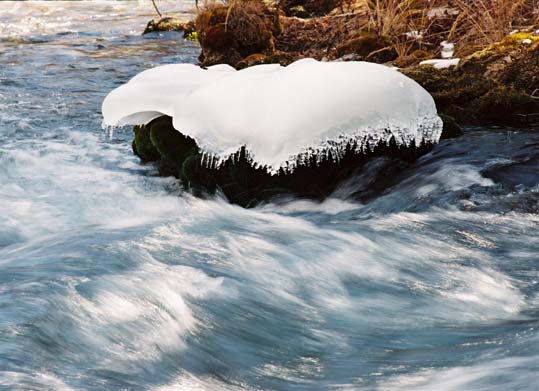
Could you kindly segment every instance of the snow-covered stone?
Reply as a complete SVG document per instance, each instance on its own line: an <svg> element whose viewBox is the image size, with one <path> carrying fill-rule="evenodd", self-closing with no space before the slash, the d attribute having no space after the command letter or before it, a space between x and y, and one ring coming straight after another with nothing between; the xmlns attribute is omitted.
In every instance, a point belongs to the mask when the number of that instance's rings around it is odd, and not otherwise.
<svg viewBox="0 0 539 391"><path fill-rule="evenodd" d="M355 144L358 151L395 139L398 145L405 145L438 142L443 124L437 114L435 104L429 93L411 79L394 70L382 65L362 62L319 62L312 59L304 59L285 67L278 65L260 65L238 71L226 65L213 66L206 70L190 64L165 65L142 72L127 83L111 92L103 102L104 125L109 126L144 124L162 115L172 116L174 128L193 138L204 152L223 161L244 145L256 166L265 166L272 174L282 167L292 169L298 156L310 156L329 151L337 159L349 143Z"/></svg>

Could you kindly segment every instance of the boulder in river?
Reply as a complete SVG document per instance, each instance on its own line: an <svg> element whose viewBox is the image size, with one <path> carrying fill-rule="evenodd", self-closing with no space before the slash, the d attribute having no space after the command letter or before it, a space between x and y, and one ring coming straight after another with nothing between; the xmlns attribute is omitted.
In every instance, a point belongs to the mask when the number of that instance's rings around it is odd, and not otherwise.
<svg viewBox="0 0 539 391"><path fill-rule="evenodd" d="M135 128L134 152L144 161L158 161L161 174L179 177L185 186L196 192L214 192L220 189L231 202L249 206L278 194L288 193L303 197L322 199L332 193L338 184L358 171L369 159L383 157L403 163L410 163L429 150L441 137L443 121L437 114L433 99L421 86L396 70L377 64L365 62L319 62L312 59L305 59L284 67L277 65L259 65L238 71L231 67L222 65L205 69L189 64L171 64L144 71L108 95L103 104L104 123L111 126L142 124Z"/></svg>
<svg viewBox="0 0 539 391"><path fill-rule="evenodd" d="M379 144L362 152L357 152L355 145L349 145L339 159L334 158L329 151L321 161L315 155L308 159L298 159L294 171L288 171L282 168L277 173L272 175L262 167L256 167L244 147L219 164L209 156L205 155L193 139L174 129L171 117L165 116L153 120L146 125L136 127L133 148L135 154L145 162L157 162L160 175L177 177L187 189L198 195L221 193L231 202L246 207L251 207L279 195L293 195L298 197L321 200L327 197L344 181L361 172L362 167L375 158L386 158L386 164L393 174L412 164L421 156L432 150L433 143L426 143L418 145L399 146L393 137L386 143ZM390 184L396 178L377 178L384 183ZM384 189L370 189L368 195ZM366 198L360 197L362 201Z"/></svg>

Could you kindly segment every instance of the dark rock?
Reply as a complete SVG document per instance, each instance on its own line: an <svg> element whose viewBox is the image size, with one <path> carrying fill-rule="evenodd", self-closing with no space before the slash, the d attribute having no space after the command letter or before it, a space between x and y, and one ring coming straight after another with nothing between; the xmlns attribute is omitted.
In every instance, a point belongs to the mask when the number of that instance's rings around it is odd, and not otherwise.
<svg viewBox="0 0 539 391"><path fill-rule="evenodd" d="M498 86L472 102L471 107L474 113L475 121L482 124L518 126L524 126L528 125L527 116L539 113L539 101L534 99L528 95L518 92L513 88L502 86Z"/></svg>
<svg viewBox="0 0 539 391"><path fill-rule="evenodd" d="M459 136L463 135L463 131L461 127L457 123L454 118L448 115L442 114L440 113L439 115L443 122L443 128L442 132L441 139L446 139L459 137Z"/></svg>
<svg viewBox="0 0 539 391"><path fill-rule="evenodd" d="M252 206L278 195L290 194L301 197L321 200L330 195L342 181L349 178L373 158L383 157L388 161L394 161L394 166L401 169L408 166L421 156L431 150L432 145L410 146L397 146L393 139L388 145L382 144L363 153L354 152L354 146L350 145L341 160L326 159L318 164L313 157L309 162L298 162L298 167L292 172L281 171L276 175L271 175L263 168L255 168L249 158L247 151L243 148L217 168L215 161L203 161L204 157L193 139L185 136L173 128L171 117L161 117L144 126L136 128L134 145L137 146L136 152L139 156L144 155L138 150L138 145L146 145L148 137L155 149L145 148L152 151L151 158L155 157L154 152L158 151L159 157L158 162L161 175L170 175L180 179L185 187L197 194L213 193L219 190L233 203L246 207Z"/></svg>

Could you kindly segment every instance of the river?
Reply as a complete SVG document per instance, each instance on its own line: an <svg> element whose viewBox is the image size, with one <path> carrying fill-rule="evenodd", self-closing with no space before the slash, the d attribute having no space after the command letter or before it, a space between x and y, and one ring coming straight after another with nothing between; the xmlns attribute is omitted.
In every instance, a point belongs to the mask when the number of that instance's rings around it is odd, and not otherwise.
<svg viewBox="0 0 539 391"><path fill-rule="evenodd" d="M157 177L154 165L142 165L131 151L131 129L102 130L100 104L107 93L141 71L160 64L197 61L198 47L177 33L139 35L154 12L149 1L0 2L0 389L11 390L468 390L539 390L539 129L468 128L461 138L445 141L391 181L391 187L375 194L369 193L384 176L384 162L375 161L324 203L290 199L246 210L218 198L200 199L185 193L174 179ZM192 2L158 1L164 12L187 16ZM370 194L362 204L353 194Z"/></svg>

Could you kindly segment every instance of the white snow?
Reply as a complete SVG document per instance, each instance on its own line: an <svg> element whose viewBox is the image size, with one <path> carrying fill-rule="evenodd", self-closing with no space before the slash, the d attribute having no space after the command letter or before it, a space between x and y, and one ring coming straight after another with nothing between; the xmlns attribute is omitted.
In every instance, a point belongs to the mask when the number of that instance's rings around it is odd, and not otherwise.
<svg viewBox="0 0 539 391"><path fill-rule="evenodd" d="M409 145L413 142L438 142L443 124L437 114L434 102L430 94L415 82L397 71L381 65L362 62L321 62L311 59L304 59L285 67L278 65L260 65L238 71L226 65L213 66L206 70L190 64L165 65L142 72L126 84L112 91L104 100L102 109L105 126L116 126L142 124L162 115L172 116L174 128L193 138L205 153L216 156L221 162L245 145L255 165L265 167L273 174L280 168L293 169L297 158L316 154L320 158L329 151L334 159L338 159L349 142L357 142L358 151L370 148L380 142L387 142L394 136L398 144Z"/></svg>
<svg viewBox="0 0 539 391"><path fill-rule="evenodd" d="M453 43L447 41L443 41L440 45L442 48L441 53L441 57L444 59L449 59L453 57L455 47Z"/></svg>
<svg viewBox="0 0 539 391"><path fill-rule="evenodd" d="M440 69L449 68L449 67L458 65L460 61L460 58L456 58L452 59L437 59L425 60L420 62L420 65L431 65L435 67L433 68Z"/></svg>

